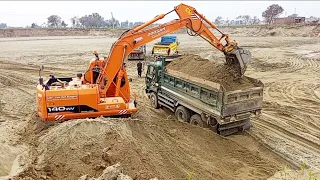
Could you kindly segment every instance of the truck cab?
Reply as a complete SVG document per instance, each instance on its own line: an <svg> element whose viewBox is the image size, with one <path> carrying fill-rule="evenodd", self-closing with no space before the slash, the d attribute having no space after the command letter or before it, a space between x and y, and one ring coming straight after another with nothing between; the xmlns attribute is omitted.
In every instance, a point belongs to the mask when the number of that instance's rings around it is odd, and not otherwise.
<svg viewBox="0 0 320 180"><path fill-rule="evenodd" d="M166 62L163 60L159 61L152 62L148 65L145 79L146 87L145 91L148 93L151 91L156 91L158 85L160 81L161 75L161 70L163 70L163 64Z"/></svg>
<svg viewBox="0 0 320 180"><path fill-rule="evenodd" d="M145 60L146 54L146 45L143 45L133 51L129 54L127 59L130 60Z"/></svg>
<svg viewBox="0 0 320 180"><path fill-rule="evenodd" d="M152 55L157 56L162 55L160 56L171 57L175 57L179 55L178 49L180 44L180 43L178 40L177 36L163 36L162 38L161 36L161 41L157 43L153 46L152 53Z"/></svg>

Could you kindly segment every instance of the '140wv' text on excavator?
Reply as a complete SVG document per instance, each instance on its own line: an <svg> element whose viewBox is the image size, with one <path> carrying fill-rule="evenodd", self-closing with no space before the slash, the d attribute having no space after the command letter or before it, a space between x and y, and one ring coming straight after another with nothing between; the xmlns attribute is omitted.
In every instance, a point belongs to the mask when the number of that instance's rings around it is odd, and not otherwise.
<svg viewBox="0 0 320 180"><path fill-rule="evenodd" d="M223 33L212 23L194 8L184 4L180 4L171 11L165 14L161 14L145 24L135 27L124 32L120 37L112 46L107 59L100 60L98 54L95 52L96 59L91 61L87 70L84 74L77 74L77 78L58 78L53 76L45 82L40 75L37 93L38 113L41 119L45 121L57 121L81 118L92 118L102 116L129 116L137 112L137 106L136 99L131 97L129 81L124 61L133 50L164 35L172 33L184 27L188 29L188 34L192 36L199 35L217 49L223 52L226 57L227 64L237 64L239 68L239 73L241 77L246 69L246 65L251 59L251 53L239 47L235 41L231 41L228 35ZM163 18L174 10L180 18L164 24L148 29L146 27ZM215 29L222 34L219 39L211 32L209 28ZM222 40L226 41L222 45Z"/></svg>

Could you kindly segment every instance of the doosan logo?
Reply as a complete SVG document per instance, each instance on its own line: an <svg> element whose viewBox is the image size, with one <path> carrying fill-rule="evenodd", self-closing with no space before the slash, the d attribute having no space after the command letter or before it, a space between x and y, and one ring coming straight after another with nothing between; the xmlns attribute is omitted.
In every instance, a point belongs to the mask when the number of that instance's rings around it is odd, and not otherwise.
<svg viewBox="0 0 320 180"><path fill-rule="evenodd" d="M155 31L148 33L148 36L151 36L155 34L159 33L163 31L165 31L165 27L160 29L159 29Z"/></svg>

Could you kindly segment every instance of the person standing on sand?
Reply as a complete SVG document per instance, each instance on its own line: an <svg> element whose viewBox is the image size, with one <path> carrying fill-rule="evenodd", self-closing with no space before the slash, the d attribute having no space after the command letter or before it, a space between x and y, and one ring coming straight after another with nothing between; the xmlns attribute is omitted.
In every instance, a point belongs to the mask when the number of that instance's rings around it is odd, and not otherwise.
<svg viewBox="0 0 320 180"><path fill-rule="evenodd" d="M137 64L137 66L138 76L141 77L142 69L142 64L140 60Z"/></svg>

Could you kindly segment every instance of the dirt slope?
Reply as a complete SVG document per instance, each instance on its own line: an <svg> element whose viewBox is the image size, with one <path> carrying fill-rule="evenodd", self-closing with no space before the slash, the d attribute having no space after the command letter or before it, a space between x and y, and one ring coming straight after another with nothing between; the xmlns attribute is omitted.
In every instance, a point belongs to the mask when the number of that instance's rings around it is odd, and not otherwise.
<svg viewBox="0 0 320 180"><path fill-rule="evenodd" d="M159 116L154 116L152 121L141 116L142 121L136 120L131 120L107 119L103 118L92 120L78 120L65 122L50 128L45 131L40 131L40 136L35 139L29 139L36 129L44 124L34 123L37 119L31 116L30 117L25 135L30 136L23 140L29 142L34 145L29 154L24 154L21 156L17 166L24 170L17 177L29 177L36 179L42 177L46 177L50 179L76 179L85 174L96 177L108 166L120 162L124 168L124 172L135 179L149 179L155 177L162 179L184 179L188 173L193 172L196 179L210 179L214 178L223 179L264 179L272 175L280 168L274 161L262 156L258 153L254 153L230 140L221 137L209 131L170 120L166 120Z"/></svg>
<svg viewBox="0 0 320 180"><path fill-rule="evenodd" d="M296 24L297 25L291 24L293 25L274 25L270 26L262 25L238 27L222 27L219 29L233 36L255 37L266 37L270 36L281 37L320 37L320 26L316 24L312 25Z"/></svg>
<svg viewBox="0 0 320 180"><path fill-rule="evenodd" d="M105 36L118 37L122 34L121 33L125 31L125 29L119 29L115 30L111 29L95 29L75 28L23 28L25 29L20 28L16 28L14 29L0 29L0 38L15 37L36 37L57 36Z"/></svg>

